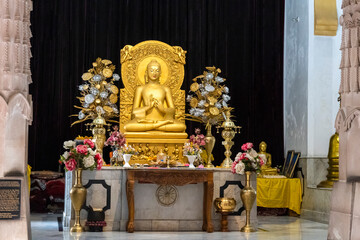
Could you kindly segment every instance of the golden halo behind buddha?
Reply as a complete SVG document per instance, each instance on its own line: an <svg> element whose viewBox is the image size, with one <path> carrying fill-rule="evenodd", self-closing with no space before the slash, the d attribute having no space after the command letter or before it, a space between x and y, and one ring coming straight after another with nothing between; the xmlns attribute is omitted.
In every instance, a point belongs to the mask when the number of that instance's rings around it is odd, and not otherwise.
<svg viewBox="0 0 360 240"><path fill-rule="evenodd" d="M121 78L127 93L129 96L133 95L137 86L146 84L145 81L145 74L147 67L151 60L156 60L161 66L160 84L164 85L170 88L173 93L177 93L180 89L184 78L184 64L186 51L182 50L182 48L177 46L173 47L160 41L151 40L142 42L134 46L126 45L121 51Z"/></svg>

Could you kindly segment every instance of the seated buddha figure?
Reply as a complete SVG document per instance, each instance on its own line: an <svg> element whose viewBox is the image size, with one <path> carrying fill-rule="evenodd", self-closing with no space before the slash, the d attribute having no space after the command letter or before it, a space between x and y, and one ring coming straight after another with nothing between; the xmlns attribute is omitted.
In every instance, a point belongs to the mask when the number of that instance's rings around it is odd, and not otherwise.
<svg viewBox="0 0 360 240"><path fill-rule="evenodd" d="M161 85L159 79L161 75L161 65L153 58L147 66L145 73L145 85L138 86L135 91L131 120L123 126L126 132L142 132L151 131L174 132L184 132L186 128L185 124L175 119L175 108L170 88L166 86Z"/></svg>
<svg viewBox="0 0 360 240"><path fill-rule="evenodd" d="M278 175L277 170L276 168L272 168L271 165L272 163L271 154L270 154L266 152L267 146L267 145L263 140L259 145L259 151L258 153L261 158L265 161L265 163L261 168L261 175Z"/></svg>

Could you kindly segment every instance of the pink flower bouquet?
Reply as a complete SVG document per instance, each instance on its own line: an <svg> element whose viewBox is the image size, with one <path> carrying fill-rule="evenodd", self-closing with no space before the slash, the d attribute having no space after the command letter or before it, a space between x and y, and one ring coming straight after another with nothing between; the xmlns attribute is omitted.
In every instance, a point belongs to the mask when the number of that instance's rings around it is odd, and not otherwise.
<svg viewBox="0 0 360 240"><path fill-rule="evenodd" d="M264 162L263 160L253 148L252 149L253 145L252 143L244 143L241 148L244 152L239 152L236 156L231 168L232 173L240 174L242 175L246 172L244 171L260 172L260 169L263 164L264 166Z"/></svg>
<svg viewBox="0 0 360 240"><path fill-rule="evenodd" d="M123 146L126 142L126 139L124 134L118 131L118 126L115 126L113 127L114 131L112 131L110 136L105 143L105 146L110 146L114 149L118 149Z"/></svg>
<svg viewBox="0 0 360 240"><path fill-rule="evenodd" d="M92 170L96 169L99 170L103 167L103 160L100 154L94 150L95 144L89 139L85 139L83 144L76 146L75 142L70 140L64 142L64 148L68 150L63 153L60 157L59 163L64 164L65 171L72 171L81 168L85 170L89 169Z"/></svg>
<svg viewBox="0 0 360 240"><path fill-rule="evenodd" d="M198 155L202 152L201 147L202 145L203 147L206 143L204 134L200 134L200 129L196 127L195 132L196 135L191 135L188 141L184 144L183 151L183 155Z"/></svg>

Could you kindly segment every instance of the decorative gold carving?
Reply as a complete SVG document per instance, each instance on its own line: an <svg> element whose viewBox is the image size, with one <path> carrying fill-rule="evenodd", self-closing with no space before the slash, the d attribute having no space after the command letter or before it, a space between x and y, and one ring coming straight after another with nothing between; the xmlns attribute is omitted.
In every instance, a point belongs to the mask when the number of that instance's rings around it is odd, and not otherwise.
<svg viewBox="0 0 360 240"><path fill-rule="evenodd" d="M175 148L173 152L172 153L175 157L175 159L179 159L179 153L180 151L177 144L175 144Z"/></svg>
<svg viewBox="0 0 360 240"><path fill-rule="evenodd" d="M162 185L160 186L159 186L156 192L157 201L163 206L164 206L168 207L172 205L176 202L178 194L178 191L176 187L171 185Z"/></svg>
<svg viewBox="0 0 360 240"><path fill-rule="evenodd" d="M130 164L134 164L136 163L141 164L158 165L157 160L157 154L162 151L169 159L169 164L172 166L178 166L187 163L187 159L182 157L182 143L180 148L178 144L170 143L166 143L162 144L162 143L157 144L153 143L140 143L138 144L134 144L134 148L138 153L137 155L133 155L130 161ZM162 164L166 164L165 162Z"/></svg>

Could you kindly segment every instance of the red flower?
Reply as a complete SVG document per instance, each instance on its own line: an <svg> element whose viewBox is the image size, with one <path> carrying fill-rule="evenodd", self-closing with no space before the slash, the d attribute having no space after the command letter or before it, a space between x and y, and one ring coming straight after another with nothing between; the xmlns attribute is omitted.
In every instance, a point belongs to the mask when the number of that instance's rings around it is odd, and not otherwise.
<svg viewBox="0 0 360 240"><path fill-rule="evenodd" d="M95 158L97 161L101 160L101 155L102 154L98 153L95 155Z"/></svg>
<svg viewBox="0 0 360 240"><path fill-rule="evenodd" d="M103 162L101 158L97 163L97 170L100 170L102 168L103 164Z"/></svg>
<svg viewBox="0 0 360 240"><path fill-rule="evenodd" d="M88 152L88 147L85 145L78 145L76 148L76 150L78 153L86 155Z"/></svg>
<svg viewBox="0 0 360 240"><path fill-rule="evenodd" d="M75 159L72 158L70 159L69 160L65 162L65 165L68 171L73 171L76 167L77 163L76 163Z"/></svg>
<svg viewBox="0 0 360 240"><path fill-rule="evenodd" d="M249 142L244 144L241 146L241 149L244 151L246 151L252 148L253 146L253 144Z"/></svg>
<svg viewBox="0 0 360 240"><path fill-rule="evenodd" d="M84 139L84 144L88 144L86 145L91 146L89 147L93 149L95 146L94 142L93 142L89 139Z"/></svg>

